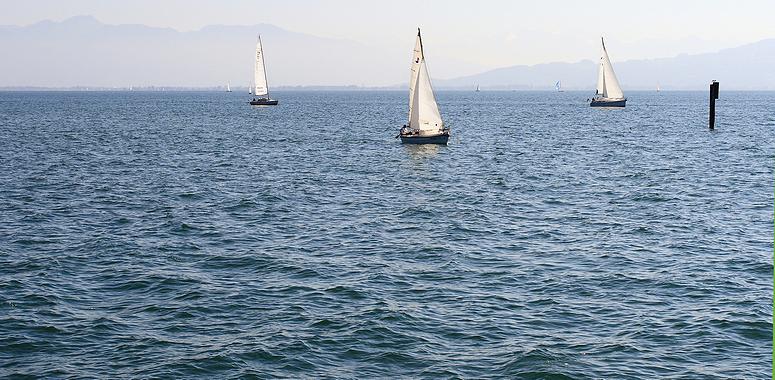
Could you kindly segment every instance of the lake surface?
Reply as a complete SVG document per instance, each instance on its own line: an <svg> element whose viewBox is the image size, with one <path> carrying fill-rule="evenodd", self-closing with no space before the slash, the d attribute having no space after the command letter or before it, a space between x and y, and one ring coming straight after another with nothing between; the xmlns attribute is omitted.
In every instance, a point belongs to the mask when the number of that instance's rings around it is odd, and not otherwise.
<svg viewBox="0 0 775 380"><path fill-rule="evenodd" d="M452 132L449 146L404 146L394 137L407 116L406 92L276 92L278 107L250 107L246 94L203 92L0 92L0 376L25 374L57 378L239 378L372 378L376 377L565 379L770 378L772 369L773 217L775 146L775 92L722 92L715 131L707 130L707 92L630 92L626 109L590 109L583 92L438 92L441 111Z"/></svg>

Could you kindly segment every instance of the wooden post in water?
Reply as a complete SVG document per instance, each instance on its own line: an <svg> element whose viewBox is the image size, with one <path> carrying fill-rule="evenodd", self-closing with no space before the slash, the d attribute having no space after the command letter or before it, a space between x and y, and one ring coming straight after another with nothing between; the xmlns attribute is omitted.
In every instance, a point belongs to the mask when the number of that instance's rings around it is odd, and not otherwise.
<svg viewBox="0 0 775 380"><path fill-rule="evenodd" d="M713 130L715 125L715 100L718 99L719 93L719 82L713 80L710 85L709 111L709 129Z"/></svg>

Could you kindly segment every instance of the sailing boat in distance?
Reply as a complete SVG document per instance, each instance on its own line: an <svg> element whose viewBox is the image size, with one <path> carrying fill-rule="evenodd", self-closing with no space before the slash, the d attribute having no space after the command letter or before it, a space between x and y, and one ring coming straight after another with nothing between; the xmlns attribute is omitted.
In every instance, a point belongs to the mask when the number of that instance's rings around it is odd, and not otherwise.
<svg viewBox="0 0 775 380"><path fill-rule="evenodd" d="M625 107L626 101L612 66L602 37L601 36L602 49L599 67L598 80L595 97L590 101L590 106L595 107Z"/></svg>
<svg viewBox="0 0 775 380"><path fill-rule="evenodd" d="M266 73L262 43L260 35L259 34L255 54L254 78L253 99L248 103L252 105L277 105L279 100L274 100L269 97L268 85Z"/></svg>
<svg viewBox="0 0 775 380"><path fill-rule="evenodd" d="M409 122L401 128L399 133L402 143L417 144L447 144L450 134L450 130L444 126L433 91L424 55L420 29L418 29L410 70L409 97Z"/></svg>
<svg viewBox="0 0 775 380"><path fill-rule="evenodd" d="M233 91L230 88L230 84L231 83L227 82L226 87L226 92L230 93L231 92Z"/></svg>
<svg viewBox="0 0 775 380"><path fill-rule="evenodd" d="M559 81L558 80L555 84L555 88L557 92L564 92L561 88L561 82Z"/></svg>
<svg viewBox="0 0 775 380"><path fill-rule="evenodd" d="M476 86L475 92L480 92L480 87L478 83Z"/></svg>

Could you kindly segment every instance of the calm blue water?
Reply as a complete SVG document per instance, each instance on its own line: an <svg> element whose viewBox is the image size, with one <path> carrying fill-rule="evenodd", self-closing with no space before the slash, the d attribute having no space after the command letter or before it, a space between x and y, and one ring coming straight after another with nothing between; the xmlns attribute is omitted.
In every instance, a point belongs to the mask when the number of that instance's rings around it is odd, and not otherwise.
<svg viewBox="0 0 775 380"><path fill-rule="evenodd" d="M58 378L239 378L362 378L385 377L566 379L769 378L772 370L773 196L775 145L775 93L721 91L716 132L707 130L707 93L699 92L630 93L625 110L590 109L581 92L439 92L439 104L453 135L448 146L403 146L394 137L407 115L405 92L277 92L279 107L262 108L245 105L247 93L0 93L0 376L35 375Z"/></svg>

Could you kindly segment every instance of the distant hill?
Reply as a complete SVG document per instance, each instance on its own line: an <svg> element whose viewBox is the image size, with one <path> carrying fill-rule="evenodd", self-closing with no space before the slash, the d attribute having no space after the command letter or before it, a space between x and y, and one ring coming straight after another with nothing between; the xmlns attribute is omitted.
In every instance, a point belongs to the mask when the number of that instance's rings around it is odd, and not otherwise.
<svg viewBox="0 0 775 380"><path fill-rule="evenodd" d="M391 67L404 67L410 52L384 59L377 49L354 41L325 38L289 31L267 24L248 26L208 26L197 31L186 32L140 25L106 25L89 16L77 16L60 22L44 21L28 26L0 26L0 46L4 55L0 62L0 86L31 86L54 87L83 86L105 87L112 86L203 86L224 85L230 80L232 87L247 87L252 77L253 59L257 33L262 33L270 85L315 85L319 86L373 84L372 72L397 72L392 78L388 76L383 85L403 81L406 72L387 69Z"/></svg>
<svg viewBox="0 0 775 380"><path fill-rule="evenodd" d="M775 90L775 39L767 39L758 42L713 53L690 55L680 55L675 57L643 60L632 60L613 63L618 78L624 90L655 89L658 84L666 90L706 89L709 82L714 79L719 80L725 89L753 90ZM478 84L484 89L552 89L556 81L561 81L564 88L589 90L594 89L597 78L597 63L590 61L583 61L574 63L551 63L528 66L520 65L496 69L474 75L445 80L434 80L436 88L473 88ZM615 56L615 49L609 46L609 52Z"/></svg>
<svg viewBox="0 0 775 380"><path fill-rule="evenodd" d="M251 80L256 34L262 33L270 87L291 86L313 86L318 89L333 86L381 86L405 89L412 38L406 35L406 48L369 46L352 40L326 38L290 31L268 24L245 26L208 26L196 31L185 32L142 25L106 25L89 16L78 16L59 22L45 21L27 26L0 26L0 87L82 87L86 88L129 87L182 88L224 86L228 80L235 89L247 87ZM682 55L670 58L613 62L623 89L654 89L659 83L663 89L704 89L712 78L720 80L724 89L775 89L775 38L710 54ZM436 88L471 89L478 83L484 89L552 89L556 81L561 80L565 89L592 89L596 81L596 65L591 60L572 63L550 63L531 66L512 66L452 79L433 78ZM468 64L462 64L453 57L433 60L435 72L477 72ZM616 57L615 46L609 46L612 57Z"/></svg>

